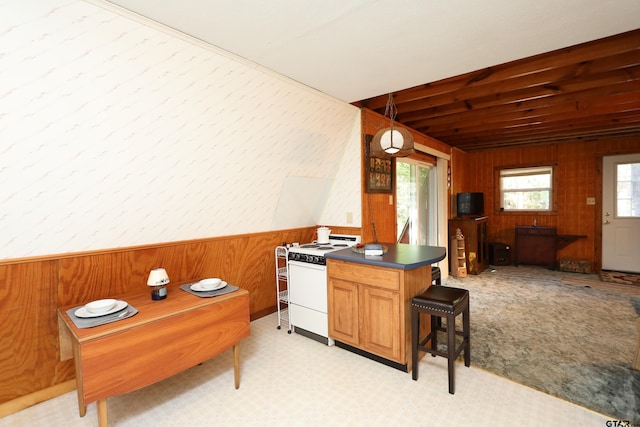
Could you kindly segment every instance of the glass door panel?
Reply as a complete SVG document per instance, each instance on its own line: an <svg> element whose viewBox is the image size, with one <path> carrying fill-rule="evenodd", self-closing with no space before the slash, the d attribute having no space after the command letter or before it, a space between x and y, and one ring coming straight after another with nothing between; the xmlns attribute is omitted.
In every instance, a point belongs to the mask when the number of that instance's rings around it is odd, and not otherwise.
<svg viewBox="0 0 640 427"><path fill-rule="evenodd" d="M437 213L436 168L429 165L412 161L408 159L396 160L396 178L397 242L404 243L426 245L437 245Z"/></svg>

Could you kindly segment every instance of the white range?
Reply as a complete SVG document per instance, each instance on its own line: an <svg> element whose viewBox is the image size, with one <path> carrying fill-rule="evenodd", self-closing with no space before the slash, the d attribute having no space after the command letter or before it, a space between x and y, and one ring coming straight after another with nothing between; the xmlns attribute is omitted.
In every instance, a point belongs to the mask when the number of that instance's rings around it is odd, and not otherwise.
<svg viewBox="0 0 640 427"><path fill-rule="evenodd" d="M288 260L289 272L289 312L291 324L296 332L324 343L330 346L334 345L334 341L328 337L327 283L326 260L324 255L329 252L353 246L361 242L360 236L350 235L330 234L328 243L319 243L315 242L289 248Z"/></svg>

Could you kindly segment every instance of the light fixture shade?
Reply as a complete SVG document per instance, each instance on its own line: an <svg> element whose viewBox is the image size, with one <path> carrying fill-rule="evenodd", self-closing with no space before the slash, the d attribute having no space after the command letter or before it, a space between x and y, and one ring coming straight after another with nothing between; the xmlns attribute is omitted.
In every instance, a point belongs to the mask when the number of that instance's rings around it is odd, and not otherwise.
<svg viewBox="0 0 640 427"><path fill-rule="evenodd" d="M147 283L150 286L162 286L168 284L170 281L166 271L164 268L157 268L150 271L149 277Z"/></svg>
<svg viewBox="0 0 640 427"><path fill-rule="evenodd" d="M410 155L414 150L414 143L412 135L407 129L400 127L388 127L380 130L375 134L371 142L371 155L379 157L404 157Z"/></svg>

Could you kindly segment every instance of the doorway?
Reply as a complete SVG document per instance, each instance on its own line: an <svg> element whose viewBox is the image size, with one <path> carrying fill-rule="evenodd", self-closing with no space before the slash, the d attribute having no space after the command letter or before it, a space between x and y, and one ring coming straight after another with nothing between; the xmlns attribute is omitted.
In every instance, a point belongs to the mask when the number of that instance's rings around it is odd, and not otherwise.
<svg viewBox="0 0 640 427"><path fill-rule="evenodd" d="M402 243L437 246L438 242L437 176L435 166L410 159L397 159L396 166L396 194L397 242Z"/></svg>
<svg viewBox="0 0 640 427"><path fill-rule="evenodd" d="M603 157L602 220L602 269L616 271L640 273L640 153L633 154Z"/></svg>

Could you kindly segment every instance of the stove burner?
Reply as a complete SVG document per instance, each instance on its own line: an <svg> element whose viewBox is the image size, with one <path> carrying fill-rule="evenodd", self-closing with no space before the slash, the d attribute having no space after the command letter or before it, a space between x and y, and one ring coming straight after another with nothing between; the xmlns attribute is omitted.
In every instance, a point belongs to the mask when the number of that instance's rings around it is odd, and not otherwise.
<svg viewBox="0 0 640 427"><path fill-rule="evenodd" d="M359 236L337 235L331 235L328 242L322 242L314 241L290 248L288 257L290 261L302 262L311 264L324 265L326 264L325 255L329 252L346 248L359 243Z"/></svg>

